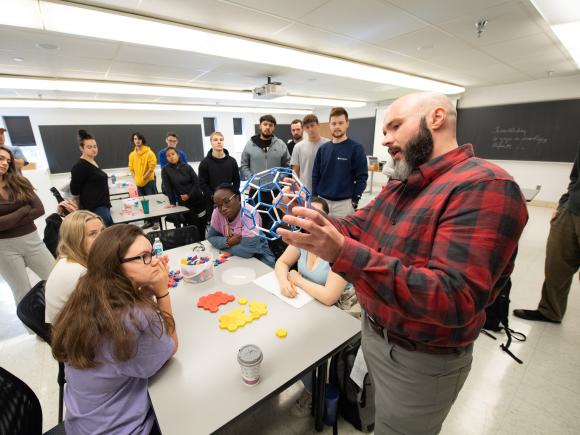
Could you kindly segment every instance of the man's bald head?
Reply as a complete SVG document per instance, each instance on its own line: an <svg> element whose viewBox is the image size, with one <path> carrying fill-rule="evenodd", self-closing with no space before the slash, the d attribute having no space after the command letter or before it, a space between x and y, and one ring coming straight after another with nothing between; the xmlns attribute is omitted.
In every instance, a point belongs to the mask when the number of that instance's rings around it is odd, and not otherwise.
<svg viewBox="0 0 580 435"><path fill-rule="evenodd" d="M419 92L406 95L396 100L389 107L409 115L414 114L420 118L428 115L437 109L442 109L446 112L447 122L451 122L451 126L455 127L457 116L455 105L453 103L446 95L434 92Z"/></svg>
<svg viewBox="0 0 580 435"><path fill-rule="evenodd" d="M411 171L429 160L439 156L457 147L456 132L457 113L454 105L448 97L442 94L431 92L422 92L405 95L393 102L386 111L383 129L384 138L383 145L389 147L389 153L395 161L395 169L399 168L402 179ZM408 168L403 167L408 164Z"/></svg>

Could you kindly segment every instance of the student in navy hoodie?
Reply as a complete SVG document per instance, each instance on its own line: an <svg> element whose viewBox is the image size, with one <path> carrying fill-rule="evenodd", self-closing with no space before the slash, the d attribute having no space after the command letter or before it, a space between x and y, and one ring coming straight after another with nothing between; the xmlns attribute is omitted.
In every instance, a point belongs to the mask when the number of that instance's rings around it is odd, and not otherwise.
<svg viewBox="0 0 580 435"><path fill-rule="evenodd" d="M228 152L224 147L224 137L222 133L216 131L210 135L210 141L212 148L201 162L199 166L199 180L201 189L209 203L210 209L213 208L213 195L217 187L225 183L231 184L236 191L239 191L240 183L240 177L239 168L235 158L231 157Z"/></svg>
<svg viewBox="0 0 580 435"><path fill-rule="evenodd" d="M331 215L338 217L344 217L354 212L366 187L368 175L368 166L365 151L362 145L347 137L348 124L348 114L344 108L339 107L331 109L329 126L332 134L332 140L324 144L319 148L314 162L312 176L312 194L324 198L328 203Z"/></svg>
<svg viewBox="0 0 580 435"><path fill-rule="evenodd" d="M166 151L166 156L168 164L162 169L162 180L169 200L172 205L179 205L187 207L191 210L183 215L187 225L196 225L203 235L207 222L206 202L201 190L197 175L191 166L186 162L182 162L179 155L175 149L170 147Z"/></svg>

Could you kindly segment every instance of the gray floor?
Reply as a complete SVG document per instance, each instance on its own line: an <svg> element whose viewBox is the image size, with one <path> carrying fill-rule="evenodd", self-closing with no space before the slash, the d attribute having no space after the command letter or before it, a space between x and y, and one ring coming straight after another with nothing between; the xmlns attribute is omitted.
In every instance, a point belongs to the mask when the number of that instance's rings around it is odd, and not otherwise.
<svg viewBox="0 0 580 435"><path fill-rule="evenodd" d="M466 384L444 425L442 433L447 435L538 434L580 434L580 415L577 410L580 399L580 352L577 347L580 342L580 299L578 295L579 281L574 280L567 316L561 325L527 322L512 318L511 327L528 335L527 343L513 343L512 350L525 361L523 365L517 364L499 349L500 343L482 335L476 343L473 368ZM16 317L10 291L4 283L0 281L0 364L26 381L40 398L44 414L44 425L47 429L56 423L58 391L56 381L57 365L52 358L49 347L33 336L28 335ZM544 252L551 210L537 207L530 207L530 220L522 238L516 267L514 272L511 307L535 308L539 297L543 274ZM300 395L301 387L296 384L282 394L271 399L230 426L223 434L307 434L313 432L311 418L297 419L291 417L288 411L294 400ZM343 434L357 433L348 423L340 421L339 432ZM324 433L331 433L331 428L326 428ZM195 433L195 428L191 428L190 433Z"/></svg>

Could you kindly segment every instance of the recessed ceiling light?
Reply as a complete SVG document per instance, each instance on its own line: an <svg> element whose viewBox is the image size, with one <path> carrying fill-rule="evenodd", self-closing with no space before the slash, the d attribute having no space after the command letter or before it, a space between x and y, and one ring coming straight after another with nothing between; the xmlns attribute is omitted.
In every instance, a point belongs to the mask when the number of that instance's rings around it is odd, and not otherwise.
<svg viewBox="0 0 580 435"><path fill-rule="evenodd" d="M11 59L15 62L24 62L24 59L20 57L14 57Z"/></svg>
<svg viewBox="0 0 580 435"><path fill-rule="evenodd" d="M36 47L47 50L58 50L59 48L59 46L55 44L47 43L38 43L37 42Z"/></svg>

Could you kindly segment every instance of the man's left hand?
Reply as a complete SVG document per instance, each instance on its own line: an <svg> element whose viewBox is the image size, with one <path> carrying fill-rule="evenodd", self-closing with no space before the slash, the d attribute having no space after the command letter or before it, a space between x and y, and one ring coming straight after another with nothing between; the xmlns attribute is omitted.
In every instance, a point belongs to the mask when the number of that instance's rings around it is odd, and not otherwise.
<svg viewBox="0 0 580 435"><path fill-rule="evenodd" d="M292 210L292 215L285 215L283 219L287 224L294 225L301 228L306 232L294 232L279 228L277 232L287 244L304 249L331 263L335 262L343 247L345 237L324 217L317 211L312 209L301 207L294 207Z"/></svg>

